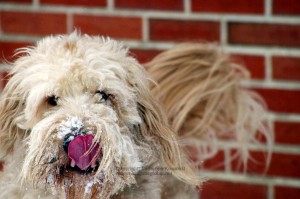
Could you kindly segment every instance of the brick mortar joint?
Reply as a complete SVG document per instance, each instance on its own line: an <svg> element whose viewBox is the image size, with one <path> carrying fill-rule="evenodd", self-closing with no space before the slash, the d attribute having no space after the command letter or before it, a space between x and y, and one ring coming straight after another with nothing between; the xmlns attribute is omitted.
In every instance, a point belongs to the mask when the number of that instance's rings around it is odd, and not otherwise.
<svg viewBox="0 0 300 199"><path fill-rule="evenodd" d="M271 186L269 185L276 186L286 186L291 187L300 188L300 179L298 178L290 178L275 176L265 176L243 173L229 172L231 173L225 172L221 172L205 170L203 170L198 173L203 176L205 176L211 180L218 180L230 182L244 183L249 184L258 185Z"/></svg>
<svg viewBox="0 0 300 199"><path fill-rule="evenodd" d="M283 47L279 48L267 46L253 46L239 45L239 46L227 44L225 45L221 45L225 51L231 54L237 53L239 54L259 56L265 56L266 51L269 51L270 56L283 56L296 57L300 57L300 49L290 48ZM137 48L147 50L147 49L160 50L165 50L170 48L179 42L151 41L152 40L147 41L139 40L128 40L124 39L122 40L129 48ZM24 42L34 42L44 37L44 36L25 35L19 34L8 34L2 33L0 36L0 41L8 41L15 42L13 41ZM290 84L296 85L300 82L293 82L289 81ZM277 81L275 83L285 84L287 82ZM266 86L270 85L273 81L268 83ZM73 14L72 12L68 14Z"/></svg>
<svg viewBox="0 0 300 199"><path fill-rule="evenodd" d="M272 15L271 17L267 17L263 15L248 15L244 14L240 15L236 14L227 14L205 13L198 13L196 12L186 13L183 11L179 12L173 11L145 10L141 9L132 10L128 9L110 9L109 7L97 8L89 8L77 6L39 6L38 7L31 5L21 5L6 3L0 3L1 7L0 10L9 11L41 12L58 13L72 12L75 14L86 14L98 16L108 15L133 17L136 16L147 16L150 18L174 19L183 20L205 20L220 21L224 19L229 22L243 22L247 23L251 22L262 23L284 23L291 24L300 25L299 17L295 16L278 16Z"/></svg>

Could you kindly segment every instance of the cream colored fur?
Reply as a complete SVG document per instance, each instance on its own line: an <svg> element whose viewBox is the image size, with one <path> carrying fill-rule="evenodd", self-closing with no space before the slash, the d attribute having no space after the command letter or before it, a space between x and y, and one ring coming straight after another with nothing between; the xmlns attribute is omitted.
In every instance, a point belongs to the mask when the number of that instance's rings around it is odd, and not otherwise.
<svg viewBox="0 0 300 199"><path fill-rule="evenodd" d="M247 163L251 158L249 150L251 144L264 145L268 147L266 162L266 169L270 160L270 156L274 138L269 120L266 119L266 105L261 97L256 93L247 89L243 89L240 84L242 80L249 80L250 76L249 71L239 64L234 62L219 48L213 44L182 43L170 50L162 53L156 57L146 65L149 69L150 74L154 77L159 86L151 89L155 96L159 97L165 108L172 127L175 131L179 133L182 139L182 143L196 150L198 155L195 160L197 165L214 156L218 151L218 141L230 141L238 145L238 156L246 172L247 169Z"/></svg>
<svg viewBox="0 0 300 199"><path fill-rule="evenodd" d="M159 82L159 87L150 89L151 78L139 63L128 55L128 50L116 41L99 37L92 37L74 32L70 35L62 36L48 37L38 42L36 46L19 50L25 55L19 58L14 64L9 82L3 92L0 103L0 140L1 160L5 161L4 171L0 173L0 198L25 199L42 198L46 199L63 198L71 199L122 198L141 198L145 199L160 198L197 198L196 186L201 185L201 179L184 152L180 140L184 139L188 144L198 148L201 141L207 141L206 137L211 137L215 140L224 135L234 136L234 140L241 144L252 143L254 131L258 128L262 129L261 119L247 120L257 116L256 109L263 113L263 107L237 85L243 77L243 72L234 73L240 67L231 67L227 59L215 54L215 49L208 45L188 44L161 55L148 64L150 73ZM103 153L96 170L84 175L69 168L70 161L66 153L62 148L63 139L69 132L82 131L94 135L94 144L99 143ZM271 134L263 128L262 134L271 141ZM99 91L109 94L108 100L100 95ZM48 103L51 97L55 97L57 104ZM191 56L196 52L205 56ZM163 108L158 101L158 96L164 105ZM243 154L247 153L248 148L243 148ZM201 153L201 160L205 159L205 154ZM243 132L234 133L237 129ZM177 68L184 65L183 69Z"/></svg>

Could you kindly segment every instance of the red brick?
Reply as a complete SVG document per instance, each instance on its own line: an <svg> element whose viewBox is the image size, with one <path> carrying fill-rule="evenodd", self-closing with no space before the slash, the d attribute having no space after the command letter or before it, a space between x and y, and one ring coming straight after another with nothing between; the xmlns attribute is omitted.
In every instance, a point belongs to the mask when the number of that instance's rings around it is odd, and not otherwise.
<svg viewBox="0 0 300 199"><path fill-rule="evenodd" d="M299 62L300 64L300 58L298 57L273 57L272 59L273 73L273 77L274 79L285 80L291 80L300 81L300 67Z"/></svg>
<svg viewBox="0 0 300 199"><path fill-rule="evenodd" d="M30 43L20 42L8 42L0 41L0 63L3 62L7 61L11 62L14 61L17 57L18 56L13 56L18 48L20 48L25 47L30 45Z"/></svg>
<svg viewBox="0 0 300 199"><path fill-rule="evenodd" d="M219 33L220 28L218 22L205 21L171 20L166 20L154 19L150 21L150 36L151 40L158 41L173 41L196 40L202 40L215 41L219 41Z"/></svg>
<svg viewBox="0 0 300 199"><path fill-rule="evenodd" d="M1 72L0 75L0 81L1 79L0 86L0 92L3 90L6 85L9 78L8 73L9 72Z"/></svg>
<svg viewBox="0 0 300 199"><path fill-rule="evenodd" d="M300 26L298 25L273 24L268 24L248 23L229 23L229 43L234 44L258 45L278 46L299 47L300 45Z"/></svg>
<svg viewBox="0 0 300 199"><path fill-rule="evenodd" d="M157 55L161 52L160 50L156 50L140 49L131 49L131 55L137 59L140 63L145 63L150 61Z"/></svg>
<svg viewBox="0 0 300 199"><path fill-rule="evenodd" d="M300 123L286 122L275 122L275 141L276 143L285 144L291 144L300 145Z"/></svg>
<svg viewBox="0 0 300 199"><path fill-rule="evenodd" d="M261 56L248 55L236 54L232 56L233 61L234 61L245 66L250 72L251 74L251 78L256 79L263 79L265 76L265 58Z"/></svg>
<svg viewBox="0 0 300 199"><path fill-rule="evenodd" d="M174 10L178 11L183 10L183 1L181 0L158 0L160 1L146 0L141 1L139 0L115 0L115 6L118 8L134 9L161 10Z"/></svg>
<svg viewBox="0 0 300 199"><path fill-rule="evenodd" d="M2 12L1 19L2 30L4 33L19 34L38 35L57 34L66 33L66 14L41 13L21 12Z"/></svg>
<svg viewBox="0 0 300 199"><path fill-rule="evenodd" d="M300 108L299 104L300 100L300 90L293 90L273 89L254 89L257 91L263 96L267 103L268 107L271 111L277 112L292 113L300 113Z"/></svg>
<svg viewBox="0 0 300 199"><path fill-rule="evenodd" d="M275 189L275 199L293 199L300 198L300 188L298 187L299 188L290 187L276 186Z"/></svg>
<svg viewBox="0 0 300 199"><path fill-rule="evenodd" d="M221 181L212 181L210 180L205 183L204 183L201 192L200 190L201 199L221 199L219 198L228 199L260 199L266 199L267 197L267 187L265 186L250 184Z"/></svg>
<svg viewBox="0 0 300 199"><path fill-rule="evenodd" d="M299 171L300 165L300 155L298 154L283 154L275 153L277 154L273 154L272 157L270 168L269 168L267 173L268 175L279 176L294 178L300 178L300 169Z"/></svg>
<svg viewBox="0 0 300 199"><path fill-rule="evenodd" d="M262 0L253 0L249 1L241 0L220 0L216 1L202 0L192 0L192 10L198 12L204 12L225 13L229 13L250 14L263 14L264 12L264 1Z"/></svg>
<svg viewBox="0 0 300 199"><path fill-rule="evenodd" d="M267 167L267 159L268 153L264 151L258 152L249 151L250 159L248 159L247 165L244 165L244 163L241 158L240 153L237 153L237 149L236 151L235 149L231 151L232 160L231 163L231 167L233 172L245 172L253 174L265 174Z"/></svg>
<svg viewBox="0 0 300 199"><path fill-rule="evenodd" d="M203 164L198 168L203 169L219 171L224 171L225 169L225 158L224 151L219 151L218 153L209 159L208 159L203 162Z"/></svg>
<svg viewBox="0 0 300 199"><path fill-rule="evenodd" d="M135 17L124 17L102 16L95 16L79 15L75 15L74 18L74 23L75 27L79 29L82 32L95 35L103 35L112 37L116 38L129 39L141 39L142 37L142 22L141 18Z"/></svg>
<svg viewBox="0 0 300 199"><path fill-rule="evenodd" d="M106 0L40 0L41 4L47 4L62 5L79 6L102 6L100 7L106 6Z"/></svg>
<svg viewBox="0 0 300 199"><path fill-rule="evenodd" d="M250 153L252 158L253 159L248 162L247 169L247 173L258 174L260 175L263 174L270 176L276 176L294 178L299 178L300 176L300 154L290 154L274 153L273 152L271 160L270 165L267 169L266 166L266 157L267 153L263 151L259 152L260 151L254 151ZM238 172L242 172L244 168L241 168L239 163L238 160L234 160L233 162L232 160L232 165L233 171ZM231 153L234 154L234 152Z"/></svg>
<svg viewBox="0 0 300 199"><path fill-rule="evenodd" d="M198 169L202 170L202 169L218 171L223 171L225 170L225 166L224 161L225 163L225 158L224 151L219 150L217 153L210 158L205 160L204 162L199 162L199 156L202 155L198 153L200 152L194 147L189 146L185 147L186 154L187 154L190 161L194 163Z"/></svg>
<svg viewBox="0 0 300 199"><path fill-rule="evenodd" d="M273 14L288 15L300 15L300 1L298 0L273 0L273 4L272 11L273 9Z"/></svg>

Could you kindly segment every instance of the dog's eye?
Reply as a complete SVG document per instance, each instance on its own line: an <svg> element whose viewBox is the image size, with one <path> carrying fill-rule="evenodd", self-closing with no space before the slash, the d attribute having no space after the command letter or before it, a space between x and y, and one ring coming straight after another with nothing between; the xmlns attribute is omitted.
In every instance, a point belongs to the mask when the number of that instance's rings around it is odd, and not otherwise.
<svg viewBox="0 0 300 199"><path fill-rule="evenodd" d="M111 95L109 94L107 94L103 91L97 91L96 94L98 94L100 96L100 100L101 102L104 101L108 100Z"/></svg>
<svg viewBox="0 0 300 199"><path fill-rule="evenodd" d="M58 97L53 95L53 96L48 97L47 99L47 103L52 106L57 106Z"/></svg>

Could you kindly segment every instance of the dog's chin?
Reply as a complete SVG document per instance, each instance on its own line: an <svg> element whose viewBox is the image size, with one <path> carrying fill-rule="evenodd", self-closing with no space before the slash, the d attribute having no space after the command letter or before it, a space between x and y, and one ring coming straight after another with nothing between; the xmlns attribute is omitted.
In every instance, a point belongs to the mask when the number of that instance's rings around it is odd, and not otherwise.
<svg viewBox="0 0 300 199"><path fill-rule="evenodd" d="M99 164L98 162L94 168L90 167L83 171L77 166L73 167L68 164L64 165L57 165L50 168L46 178L45 177L47 189L51 189L52 193L53 194L63 198L71 198L78 199L83 198L87 199L92 198L109 198L117 194L123 190L126 186L132 184L135 180L134 176L128 174L123 176L118 173L117 168L111 168L103 172L99 170ZM45 184L45 180L41 179L41 184Z"/></svg>
<svg viewBox="0 0 300 199"><path fill-rule="evenodd" d="M63 149L59 147L57 152L54 158L50 159L43 155L40 160L44 164L36 164L28 170L32 171L26 175L25 180L32 183L39 188L44 188L51 191L53 195L55 195L60 198L88 199L93 198L111 198L123 191L124 188L135 183L135 178L134 174L128 173L122 173L118 171L121 166L114 162L108 167L103 168L103 153L100 154L94 164L83 170L76 165L72 165L70 159ZM49 146L50 151L56 151ZM42 154L48 154L47 150Z"/></svg>
<svg viewBox="0 0 300 199"><path fill-rule="evenodd" d="M85 170L81 170L79 167L75 166L73 167L69 165L63 165L59 167L60 175L65 176L66 176L70 173L75 173L79 175L89 175L94 176L97 171L99 167L99 164L98 161L94 167L89 167Z"/></svg>

